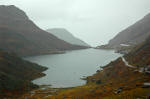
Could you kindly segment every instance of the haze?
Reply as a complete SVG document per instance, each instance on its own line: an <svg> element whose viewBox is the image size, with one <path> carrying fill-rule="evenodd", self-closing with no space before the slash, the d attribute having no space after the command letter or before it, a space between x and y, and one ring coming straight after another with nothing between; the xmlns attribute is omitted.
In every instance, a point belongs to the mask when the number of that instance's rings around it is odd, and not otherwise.
<svg viewBox="0 0 150 99"><path fill-rule="evenodd" d="M15 5L25 11L32 21L33 20L40 28L44 29L53 28L65 28L69 30L71 32L77 37L85 41L91 45L94 46L104 44L106 43L112 38L119 32L131 25L140 19L147 14L150 13L150 0L1 0L0 3L2 5Z"/></svg>

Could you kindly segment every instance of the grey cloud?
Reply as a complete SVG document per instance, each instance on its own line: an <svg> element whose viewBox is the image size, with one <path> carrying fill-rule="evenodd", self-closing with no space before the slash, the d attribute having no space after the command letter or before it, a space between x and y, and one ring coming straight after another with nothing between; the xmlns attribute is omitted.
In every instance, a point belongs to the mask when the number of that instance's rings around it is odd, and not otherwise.
<svg viewBox="0 0 150 99"><path fill-rule="evenodd" d="M50 28L61 27L66 28L70 31L76 36L84 40L92 45L97 45L107 43L109 39L110 39L114 36L119 32L132 24L147 14L150 13L150 0L0 0L0 4L11 4L15 5L24 10L31 19L39 26L44 29Z"/></svg>

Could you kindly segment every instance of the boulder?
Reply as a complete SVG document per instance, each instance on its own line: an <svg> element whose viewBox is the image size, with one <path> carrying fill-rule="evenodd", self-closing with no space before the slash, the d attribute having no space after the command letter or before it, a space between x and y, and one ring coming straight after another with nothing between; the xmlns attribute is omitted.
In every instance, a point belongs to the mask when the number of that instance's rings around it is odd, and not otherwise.
<svg viewBox="0 0 150 99"><path fill-rule="evenodd" d="M124 87L122 86L116 90L115 93L116 94L117 94L121 93Z"/></svg>
<svg viewBox="0 0 150 99"><path fill-rule="evenodd" d="M144 83L142 86L142 88L150 88L150 83Z"/></svg>
<svg viewBox="0 0 150 99"><path fill-rule="evenodd" d="M97 84L101 84L103 82L101 80L97 80L96 83Z"/></svg>

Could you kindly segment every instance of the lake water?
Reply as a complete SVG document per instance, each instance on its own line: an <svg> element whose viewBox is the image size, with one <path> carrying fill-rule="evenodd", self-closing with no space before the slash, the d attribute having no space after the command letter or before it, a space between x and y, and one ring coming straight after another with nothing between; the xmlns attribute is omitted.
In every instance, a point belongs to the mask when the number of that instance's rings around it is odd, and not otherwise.
<svg viewBox="0 0 150 99"><path fill-rule="evenodd" d="M103 66L107 64L111 61L116 59L121 56L121 55L117 53L113 53L115 52L111 50L106 50L88 49L83 49L85 50L81 50L69 51L63 54L44 55L39 56L29 57L25 58L25 59L39 64L45 66L49 68L48 70L44 72L46 75L46 76L33 81L35 83L40 85L44 84L48 85L52 85L53 88L70 87L71 87L82 85L86 82L80 79L81 78L84 76L89 76L95 73L96 73L96 71L100 69L100 66Z"/></svg>

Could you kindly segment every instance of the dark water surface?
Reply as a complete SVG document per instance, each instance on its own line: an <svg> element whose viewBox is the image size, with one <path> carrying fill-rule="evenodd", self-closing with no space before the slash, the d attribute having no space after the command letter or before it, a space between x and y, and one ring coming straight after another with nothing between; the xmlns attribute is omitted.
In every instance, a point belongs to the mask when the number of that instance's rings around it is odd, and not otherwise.
<svg viewBox="0 0 150 99"><path fill-rule="evenodd" d="M69 51L64 54L43 55L39 56L29 57L25 58L25 59L39 64L45 66L47 66L49 69L43 73L46 73L46 76L33 81L35 83L40 85L45 84L49 85L50 83L54 88L67 87L71 87L78 86L86 83L85 82L85 81L79 79L82 78L84 76L89 76L93 74L99 69L100 69L100 66L103 66L107 64L111 61L116 59L121 56L121 55L117 53L113 53L115 52L111 50L105 50L89 49L85 49L83 50Z"/></svg>

